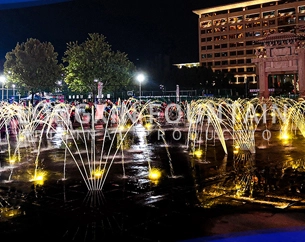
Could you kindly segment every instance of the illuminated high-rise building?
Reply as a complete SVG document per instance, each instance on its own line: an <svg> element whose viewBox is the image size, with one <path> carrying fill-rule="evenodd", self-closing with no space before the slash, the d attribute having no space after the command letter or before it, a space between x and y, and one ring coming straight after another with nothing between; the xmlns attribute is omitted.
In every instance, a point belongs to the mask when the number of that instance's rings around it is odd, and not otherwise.
<svg viewBox="0 0 305 242"><path fill-rule="evenodd" d="M199 61L200 65L208 67L209 65L215 72L220 71L225 73L231 72L234 76L232 83L256 83L258 74L256 69L256 65L252 61L257 51L261 51L264 47L258 42L271 34L288 32L298 34L304 33L305 27L305 0L255 0L251 1L246 1L203 9L193 10L194 13L198 15L199 45Z"/></svg>

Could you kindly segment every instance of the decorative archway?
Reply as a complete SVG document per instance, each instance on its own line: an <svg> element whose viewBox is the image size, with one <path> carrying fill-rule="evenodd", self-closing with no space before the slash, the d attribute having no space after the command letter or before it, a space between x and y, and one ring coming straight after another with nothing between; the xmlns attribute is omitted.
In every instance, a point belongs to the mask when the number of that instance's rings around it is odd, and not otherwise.
<svg viewBox="0 0 305 242"><path fill-rule="evenodd" d="M294 92L299 94L300 97L305 97L305 42L304 44L305 37L304 35L300 35L288 32L289 33L277 33L268 35L267 37L257 42L264 46L264 50L256 50L256 58L252 58L252 63L255 63L258 72L259 92L259 97L269 98L270 92L274 91L274 87L268 85L269 82L274 84L278 83L281 84L281 80L279 80L279 75L292 75L292 83L294 87ZM268 76L272 76L271 81L269 80Z"/></svg>

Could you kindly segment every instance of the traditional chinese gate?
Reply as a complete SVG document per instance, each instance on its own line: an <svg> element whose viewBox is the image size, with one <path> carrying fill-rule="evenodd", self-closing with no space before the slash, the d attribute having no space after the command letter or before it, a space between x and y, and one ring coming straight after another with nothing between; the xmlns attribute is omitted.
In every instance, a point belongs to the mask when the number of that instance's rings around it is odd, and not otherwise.
<svg viewBox="0 0 305 242"><path fill-rule="evenodd" d="M270 88L278 87L281 84L280 75L288 75L292 76L292 83L294 87L294 93L299 94L300 97L305 97L305 48L304 42L305 36L288 32L290 33L279 33L271 34L258 42L264 46L264 50L256 50L256 58L252 59L252 63L255 63L257 68L259 80L259 97L269 98L270 94ZM271 81L269 77L269 76L271 76Z"/></svg>

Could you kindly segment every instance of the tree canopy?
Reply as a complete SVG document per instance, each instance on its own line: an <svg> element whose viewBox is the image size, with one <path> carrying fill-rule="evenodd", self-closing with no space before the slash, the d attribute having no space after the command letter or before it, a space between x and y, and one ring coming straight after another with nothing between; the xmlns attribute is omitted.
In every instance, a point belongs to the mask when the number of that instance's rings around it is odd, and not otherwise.
<svg viewBox="0 0 305 242"><path fill-rule="evenodd" d="M84 92L91 92L94 98L97 91L97 82L102 82L104 90L111 91L119 88L126 87L126 91L129 85L131 85L131 81L134 74L135 68L134 64L130 61L125 53L118 51L116 52L112 51L111 46L106 40L106 36L95 33L91 33L85 42L80 44L77 42L71 42L67 44L67 49L64 54L63 63L66 64L65 68L65 81L70 89L73 91Z"/></svg>
<svg viewBox="0 0 305 242"><path fill-rule="evenodd" d="M62 64L59 64L57 59L58 53L54 51L54 47L51 43L47 42L42 43L37 39L29 38L26 42L20 43L22 44L17 43L16 47L12 51L7 53L5 57L6 59L4 66L4 73L7 79L7 82L16 84L20 88L24 88L24 89L33 93L47 91L51 91L58 85L58 81L62 79L63 68Z"/></svg>

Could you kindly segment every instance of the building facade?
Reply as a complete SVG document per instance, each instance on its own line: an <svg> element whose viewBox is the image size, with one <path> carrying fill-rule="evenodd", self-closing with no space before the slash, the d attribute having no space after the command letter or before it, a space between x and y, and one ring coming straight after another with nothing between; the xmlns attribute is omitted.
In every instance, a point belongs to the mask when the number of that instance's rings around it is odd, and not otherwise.
<svg viewBox="0 0 305 242"><path fill-rule="evenodd" d="M235 75L231 83L242 84L258 83L259 76L257 62L251 60L257 57L256 53L265 51L265 47L259 42L271 34L282 33L304 34L305 26L305 0L253 0L196 10L192 11L198 15L199 46L199 63L203 66L210 66L215 72L220 71L225 73L229 72ZM290 73L277 73L283 75L279 78L289 78L284 76Z"/></svg>
<svg viewBox="0 0 305 242"><path fill-rule="evenodd" d="M284 33L275 33L269 35L262 40L257 42L264 46L264 51L256 51L256 57L251 60L255 63L259 74L259 83L258 88L259 96L267 98L278 91L285 90L290 93L296 94L300 97L304 98L305 96L305 36L293 33L288 32Z"/></svg>

